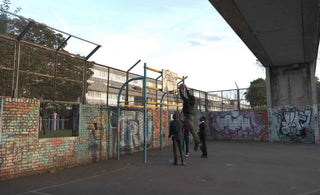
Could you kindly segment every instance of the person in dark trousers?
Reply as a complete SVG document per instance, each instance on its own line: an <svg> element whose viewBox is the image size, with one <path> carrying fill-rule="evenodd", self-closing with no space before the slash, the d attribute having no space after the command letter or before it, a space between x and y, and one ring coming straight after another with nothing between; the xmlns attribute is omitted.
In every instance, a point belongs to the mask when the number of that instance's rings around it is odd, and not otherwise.
<svg viewBox="0 0 320 195"><path fill-rule="evenodd" d="M173 165L177 165L178 163L178 156L177 151L178 149L180 154L181 160L181 165L185 165L184 160L183 152L182 148L183 134L183 125L181 120L179 120L178 115L176 112L173 116L173 120L174 119L170 124L169 129L169 138L172 137L173 147L174 160Z"/></svg>
<svg viewBox="0 0 320 195"><path fill-rule="evenodd" d="M189 131L185 124L184 120L183 123L183 130L184 134L183 143L183 147L185 150L185 157L189 157L190 153L189 155Z"/></svg>
<svg viewBox="0 0 320 195"><path fill-rule="evenodd" d="M205 121L206 119L203 115L200 119L199 130L199 137L201 141L201 143L202 143L200 148L202 152L202 154L201 158L206 158L208 157L207 152L206 140L207 138L207 125Z"/></svg>
<svg viewBox="0 0 320 195"><path fill-rule="evenodd" d="M180 95L183 101L183 113L185 118L184 120L187 127L189 131L192 135L195 143L194 148L194 149L196 152L199 148L201 143L197 133L196 134L194 123L194 119L193 115L194 113L195 99L194 95L190 94L190 93L185 84L181 84L179 88ZM185 97L183 89L184 91L185 89L187 96L188 97Z"/></svg>

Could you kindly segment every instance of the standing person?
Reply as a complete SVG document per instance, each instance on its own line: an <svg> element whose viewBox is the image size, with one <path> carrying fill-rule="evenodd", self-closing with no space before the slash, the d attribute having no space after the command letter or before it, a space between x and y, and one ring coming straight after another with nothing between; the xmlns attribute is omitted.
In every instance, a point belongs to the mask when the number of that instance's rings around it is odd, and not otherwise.
<svg viewBox="0 0 320 195"><path fill-rule="evenodd" d="M200 148L202 152L202 154L201 158L207 158L207 148L206 144L207 132L207 125L205 121L206 120L205 116L203 116L200 118L199 131L199 137L201 141L202 144Z"/></svg>
<svg viewBox="0 0 320 195"><path fill-rule="evenodd" d="M183 125L181 121L180 119L179 121L178 115L176 112L173 116L173 120L174 119L170 124L169 129L169 138L172 137L173 147L174 161L173 165L177 165L178 158L177 149L178 149L180 154L181 160L181 165L185 165L184 160L183 152L182 148L183 134Z"/></svg>
<svg viewBox="0 0 320 195"><path fill-rule="evenodd" d="M195 102L195 98L194 95L190 94L190 93L185 84L181 84L179 88L181 99L182 97L183 103L183 113L185 118L184 120L189 131L192 135L195 143L194 148L195 152L196 151L199 149L200 145L200 140L196 132L195 133L195 128L193 118ZM185 89L187 96L188 97L185 97L182 90Z"/></svg>

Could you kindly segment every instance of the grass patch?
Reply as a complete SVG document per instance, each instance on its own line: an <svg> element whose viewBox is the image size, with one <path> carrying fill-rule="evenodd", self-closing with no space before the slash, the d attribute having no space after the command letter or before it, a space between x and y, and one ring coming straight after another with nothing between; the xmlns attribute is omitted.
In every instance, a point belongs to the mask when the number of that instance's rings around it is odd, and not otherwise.
<svg viewBox="0 0 320 195"><path fill-rule="evenodd" d="M61 137L71 137L72 135L72 130L59 130L53 131L55 130L50 130L47 132L48 133L44 135L42 131L40 132L39 133L39 138L46 138Z"/></svg>

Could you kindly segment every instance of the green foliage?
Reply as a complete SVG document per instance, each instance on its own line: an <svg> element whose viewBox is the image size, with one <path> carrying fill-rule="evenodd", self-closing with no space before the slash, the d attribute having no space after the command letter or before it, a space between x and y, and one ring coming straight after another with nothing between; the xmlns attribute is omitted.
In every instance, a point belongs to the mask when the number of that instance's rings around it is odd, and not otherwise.
<svg viewBox="0 0 320 195"><path fill-rule="evenodd" d="M39 138L46 138L61 137L71 137L72 135L72 131L70 130L57 130L55 131L51 130L46 134L44 134L44 133L40 131L39 134Z"/></svg>
<svg viewBox="0 0 320 195"><path fill-rule="evenodd" d="M314 77L316 78L316 86L317 100L317 104L320 104L320 82L318 77Z"/></svg>
<svg viewBox="0 0 320 195"><path fill-rule="evenodd" d="M267 104L266 87L266 83L264 79L260 78L259 78L255 80L251 82L250 81L250 86L248 90L245 94L245 97L248 102L249 102L251 107L253 107L262 106Z"/></svg>
<svg viewBox="0 0 320 195"><path fill-rule="evenodd" d="M51 50L21 42L20 53L20 58L18 88L19 97L34 98L46 100L73 101L80 102L83 92L83 82L84 60L75 55L69 54L60 54ZM0 95L5 96L12 96L12 85L14 68L15 50L15 42L0 39L0 44ZM46 26L35 22L22 39L52 49L57 49L65 41L65 37L61 33L57 33ZM0 33L16 38L21 34L30 21L7 14L2 11L9 11L10 7L10 0L4 0L0 6L1 10L0 15ZM87 80L94 74L91 70L94 63L87 63ZM66 44L64 44L60 50L65 51ZM88 83L86 83L86 91L88 88ZM19 7L16 11L17 13L20 9Z"/></svg>

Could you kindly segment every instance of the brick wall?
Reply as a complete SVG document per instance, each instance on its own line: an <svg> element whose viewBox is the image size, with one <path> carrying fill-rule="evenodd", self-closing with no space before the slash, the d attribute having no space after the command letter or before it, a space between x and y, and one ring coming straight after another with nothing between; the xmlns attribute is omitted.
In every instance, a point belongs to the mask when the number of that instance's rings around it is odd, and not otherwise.
<svg viewBox="0 0 320 195"><path fill-rule="evenodd" d="M38 138L39 130L39 111L40 103L36 100L22 99L0 98L0 180L39 173L54 169L71 167L104 160L113 159L116 157L117 115L114 108L91 105L80 105L79 122L79 136L73 137L49 138ZM143 136L143 114L142 110L121 110L120 149L121 155L143 150L143 143L141 139ZM147 137L148 149L156 148L160 148L160 114L158 110L148 110L148 120ZM168 111L163 111L163 121L162 134L164 146L170 144L168 140Z"/></svg>

